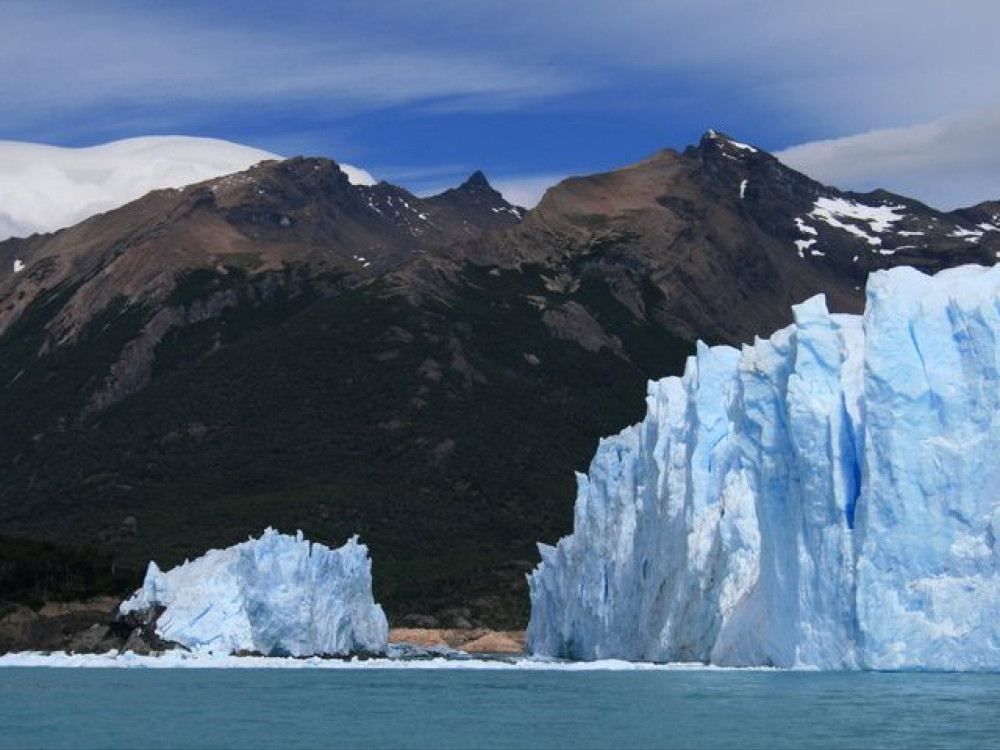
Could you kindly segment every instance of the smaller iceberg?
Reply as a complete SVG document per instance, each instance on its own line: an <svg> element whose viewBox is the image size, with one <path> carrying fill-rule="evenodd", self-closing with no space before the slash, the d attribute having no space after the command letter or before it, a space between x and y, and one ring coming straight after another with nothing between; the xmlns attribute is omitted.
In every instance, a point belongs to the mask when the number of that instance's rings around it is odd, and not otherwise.
<svg viewBox="0 0 1000 750"><path fill-rule="evenodd" d="M255 652L271 656L347 655L353 653L385 654L388 644L388 623L382 608L373 600L371 566L367 547L353 538L336 550L304 539L301 530L293 537L268 528L261 537L221 550L209 550L204 556L164 572L151 561L142 588L120 606L120 616L160 612L154 630L159 637L193 650L228 653Z"/></svg>

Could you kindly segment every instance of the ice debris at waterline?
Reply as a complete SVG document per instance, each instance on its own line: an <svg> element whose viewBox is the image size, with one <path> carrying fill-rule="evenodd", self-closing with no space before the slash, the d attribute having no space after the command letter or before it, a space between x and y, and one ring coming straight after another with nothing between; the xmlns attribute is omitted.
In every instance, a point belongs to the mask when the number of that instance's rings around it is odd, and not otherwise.
<svg viewBox="0 0 1000 750"><path fill-rule="evenodd" d="M794 307L794 324L741 350L700 345L683 375L650 383L645 421L601 442L587 477L580 474L573 533L555 547L541 546L542 562L530 578L532 611L527 637L531 653L574 658L704 662L715 664L891 669L1000 670L1000 304L1000 267L964 266L929 277L906 267L875 273L869 278L864 316L829 314L821 296Z"/></svg>
<svg viewBox="0 0 1000 750"><path fill-rule="evenodd" d="M343 655L350 653L385 653L389 629L383 610L373 599L371 565L366 546L358 543L356 536L336 550L304 540L301 532L293 537L268 528L261 537L221 550L211 550L200 558L163 572L151 561L142 588L121 605L120 613L155 611L159 606L165 608L156 623L156 635L194 650L225 653L254 652L275 656Z"/></svg>

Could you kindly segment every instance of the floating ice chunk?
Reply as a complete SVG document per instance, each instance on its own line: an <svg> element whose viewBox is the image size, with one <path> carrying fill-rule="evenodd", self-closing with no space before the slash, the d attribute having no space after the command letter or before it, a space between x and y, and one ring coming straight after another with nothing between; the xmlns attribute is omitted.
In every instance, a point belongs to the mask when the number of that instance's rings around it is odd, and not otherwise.
<svg viewBox="0 0 1000 750"><path fill-rule="evenodd" d="M120 606L121 614L166 607L156 624L156 634L194 650L233 653L241 651L294 656L347 654L352 652L383 653L387 647L388 627L385 615L372 596L371 564L366 547L353 538L337 550L304 540L301 531L294 538L268 528L261 537L221 550L210 550L204 556L164 572L151 562L142 588Z"/></svg>

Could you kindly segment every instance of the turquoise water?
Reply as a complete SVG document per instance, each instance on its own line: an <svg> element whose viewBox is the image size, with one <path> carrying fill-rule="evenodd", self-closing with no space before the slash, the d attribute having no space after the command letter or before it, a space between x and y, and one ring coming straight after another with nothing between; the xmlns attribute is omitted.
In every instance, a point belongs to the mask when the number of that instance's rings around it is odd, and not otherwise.
<svg viewBox="0 0 1000 750"><path fill-rule="evenodd" d="M178 670L0 668L0 747L163 747L167 748L292 747L502 747L825 748L1000 747L1000 675L890 674L688 671L550 672L507 670Z"/></svg>

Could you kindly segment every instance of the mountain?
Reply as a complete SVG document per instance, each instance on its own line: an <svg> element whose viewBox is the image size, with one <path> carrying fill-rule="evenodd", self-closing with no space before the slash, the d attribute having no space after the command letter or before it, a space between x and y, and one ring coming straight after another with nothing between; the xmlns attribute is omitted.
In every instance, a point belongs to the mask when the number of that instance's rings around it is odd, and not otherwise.
<svg viewBox="0 0 1000 750"><path fill-rule="evenodd" d="M904 267L871 275L864 315L830 315L821 296L796 306L794 324L744 349L701 346L682 376L650 382L647 418L601 443L587 478L581 478L573 535L542 551L542 563L531 577L532 614L527 643L535 653L579 659L618 658L666 662L691 661L734 666L948 670L996 670L1000 665L996 644L1000 629L1000 568L996 530L1000 509L995 490L1000 474L994 459L1000 444L996 363L1000 357L1000 268L969 265L928 276Z"/></svg>
<svg viewBox="0 0 1000 750"><path fill-rule="evenodd" d="M994 262L1000 249L1000 212L994 202L952 213L941 213L913 200L881 191L861 195L828 187L790 169L768 153L710 130L697 145L681 153L663 151L642 162L614 172L567 180L548 192L520 227L488 244L460 249L463 256L475 261L510 268L529 262L562 269L571 274L600 273L639 318L644 314L641 286L651 284L665 299L651 311L662 325L691 339L699 337L726 343L746 342L790 323L790 306L822 290L836 310L859 312L864 282L871 271L906 264L931 272L962 262Z"/></svg>
<svg viewBox="0 0 1000 750"><path fill-rule="evenodd" d="M358 532L372 548L376 594L393 620L516 627L528 617L525 575L535 560L534 542L567 534L576 470L585 465L599 436L642 417L645 381L680 372L698 337L713 343L742 343L790 323L790 305L824 291L833 310L859 312L864 281L870 270L908 264L930 271L971 261L992 262L1000 248L993 204L948 214L889 193L853 194L820 185L753 147L710 132L685 152L664 151L621 170L563 181L526 215L495 192L481 174L438 196L422 199L390 184L355 185L332 161L302 158L261 164L246 171L176 190L164 190L55 234L0 242L0 466L0 533L13 539L92 545L134 589L149 558L169 566L207 548L228 546L271 525L334 546ZM45 572L46 590L58 588L54 574Z"/></svg>
<svg viewBox="0 0 1000 750"><path fill-rule="evenodd" d="M142 308L143 327L105 377L104 386L92 391L90 407L100 409L126 396L148 383L156 349L166 332L240 303L234 287L246 286L254 294L270 294L278 280L300 276L299 266L340 285L351 285L382 272L431 247L516 222L520 212L475 176L458 188L424 200L390 184L356 185L338 165L329 160L297 158L282 162L267 162L237 174L183 188L155 191L119 210L99 215L63 232L0 244L0 267L12 270L0 284L0 334L43 298L57 289L64 295L58 314L47 321L43 349L75 341L96 316L116 304L132 311ZM195 305L174 304L186 294Z"/></svg>

